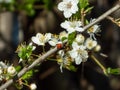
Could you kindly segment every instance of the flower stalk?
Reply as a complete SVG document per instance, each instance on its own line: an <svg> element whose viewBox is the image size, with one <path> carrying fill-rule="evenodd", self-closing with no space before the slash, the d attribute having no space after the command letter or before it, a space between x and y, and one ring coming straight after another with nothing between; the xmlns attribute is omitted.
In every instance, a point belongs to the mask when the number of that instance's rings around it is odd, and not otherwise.
<svg viewBox="0 0 120 90"><path fill-rule="evenodd" d="M82 26L85 26L85 17L84 8L82 8L81 11L81 18Z"/></svg>
<svg viewBox="0 0 120 90"><path fill-rule="evenodd" d="M94 60L94 61L103 71L106 76L108 75L106 71L106 69L104 65L100 63L100 61L93 55L91 55L92 60Z"/></svg>

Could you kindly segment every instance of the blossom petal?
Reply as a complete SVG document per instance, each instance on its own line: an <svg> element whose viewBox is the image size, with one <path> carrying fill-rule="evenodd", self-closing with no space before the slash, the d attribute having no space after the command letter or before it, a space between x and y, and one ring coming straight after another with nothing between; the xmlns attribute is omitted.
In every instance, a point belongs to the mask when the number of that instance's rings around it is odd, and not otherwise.
<svg viewBox="0 0 120 90"><path fill-rule="evenodd" d="M70 18L72 15L72 13L68 11L64 11L63 13L65 17L66 18Z"/></svg>
<svg viewBox="0 0 120 90"><path fill-rule="evenodd" d="M37 33L36 36L37 38L41 38L43 35L41 33Z"/></svg>
<svg viewBox="0 0 120 90"><path fill-rule="evenodd" d="M60 2L58 5L58 9L61 11L63 11L65 6L65 3L64 2Z"/></svg>
<svg viewBox="0 0 120 90"><path fill-rule="evenodd" d="M52 36L52 34L50 33L46 33L45 36L45 40L46 42L50 40Z"/></svg>
<svg viewBox="0 0 120 90"><path fill-rule="evenodd" d="M78 52L77 54L76 50L71 50L73 51L69 51L69 53L72 58L76 58L78 56Z"/></svg>
<svg viewBox="0 0 120 90"><path fill-rule="evenodd" d="M85 30L81 27L76 27L76 31L81 32L83 32Z"/></svg>
<svg viewBox="0 0 120 90"><path fill-rule="evenodd" d="M65 29L69 28L69 23L70 22L66 21L62 23L61 22L60 26Z"/></svg>
<svg viewBox="0 0 120 90"><path fill-rule="evenodd" d="M78 10L78 7L76 3L75 5L72 6L71 11L74 15Z"/></svg>
<svg viewBox="0 0 120 90"><path fill-rule="evenodd" d="M75 63L78 65L82 62L82 58L79 56L78 55L75 59Z"/></svg>
<svg viewBox="0 0 120 90"><path fill-rule="evenodd" d="M31 38L32 40L35 44L40 45L40 42L38 38L34 37Z"/></svg>
<svg viewBox="0 0 120 90"><path fill-rule="evenodd" d="M52 41L48 41L48 43L52 46L56 46L56 42Z"/></svg>

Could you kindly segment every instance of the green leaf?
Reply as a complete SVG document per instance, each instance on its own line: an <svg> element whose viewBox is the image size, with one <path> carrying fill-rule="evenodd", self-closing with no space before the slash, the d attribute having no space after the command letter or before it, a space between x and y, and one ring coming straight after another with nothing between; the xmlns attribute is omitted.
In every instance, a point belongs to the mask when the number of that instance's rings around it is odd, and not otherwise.
<svg viewBox="0 0 120 90"><path fill-rule="evenodd" d="M85 13L89 13L93 8L94 7L88 7L85 11Z"/></svg>
<svg viewBox="0 0 120 90"><path fill-rule="evenodd" d="M114 69L109 67L108 69L107 67L107 73L110 74L116 75L120 75L120 68L114 68Z"/></svg>
<svg viewBox="0 0 120 90"><path fill-rule="evenodd" d="M23 45L23 44L19 46L18 51L18 56L22 59L24 60L28 60L30 57L32 53L32 50L33 46L27 45Z"/></svg>
<svg viewBox="0 0 120 90"><path fill-rule="evenodd" d="M33 75L34 71L33 70L31 70L27 72L21 77L24 81L25 80L30 79Z"/></svg>
<svg viewBox="0 0 120 90"><path fill-rule="evenodd" d="M21 69L21 65L20 67L19 65L15 67L15 68L18 73Z"/></svg>
<svg viewBox="0 0 120 90"><path fill-rule="evenodd" d="M89 22L86 18L85 20L85 23L86 25L90 23Z"/></svg>
<svg viewBox="0 0 120 90"><path fill-rule="evenodd" d="M76 36L76 32L73 32L69 34L68 37L68 41L69 45L73 45L72 44Z"/></svg>
<svg viewBox="0 0 120 90"><path fill-rule="evenodd" d="M62 40L63 41L67 39L67 37L62 37L61 41Z"/></svg>
<svg viewBox="0 0 120 90"><path fill-rule="evenodd" d="M89 4L88 0L79 0L79 5L80 9L85 9Z"/></svg>

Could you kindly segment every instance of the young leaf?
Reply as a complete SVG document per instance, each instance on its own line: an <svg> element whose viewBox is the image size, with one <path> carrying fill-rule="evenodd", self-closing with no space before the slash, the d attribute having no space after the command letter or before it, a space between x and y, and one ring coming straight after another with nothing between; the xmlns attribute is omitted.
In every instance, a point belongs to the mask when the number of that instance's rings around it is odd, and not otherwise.
<svg viewBox="0 0 120 90"><path fill-rule="evenodd" d="M67 39L67 37L62 37L61 41L62 40L63 41Z"/></svg>
<svg viewBox="0 0 120 90"><path fill-rule="evenodd" d="M27 72L21 77L23 80L27 80L30 79L33 75L34 71L32 70L31 70Z"/></svg>
<svg viewBox="0 0 120 90"><path fill-rule="evenodd" d="M88 7L85 11L85 13L89 13L93 8L94 7Z"/></svg>
<svg viewBox="0 0 120 90"><path fill-rule="evenodd" d="M19 72L21 70L21 66L19 65L15 67L16 71Z"/></svg>
<svg viewBox="0 0 120 90"><path fill-rule="evenodd" d="M108 69L107 67L107 73L110 74L116 75L120 75L120 68L115 68L113 69L109 67Z"/></svg>
<svg viewBox="0 0 120 90"><path fill-rule="evenodd" d="M88 0L79 0L79 5L80 9L84 9L89 5Z"/></svg>
<svg viewBox="0 0 120 90"><path fill-rule="evenodd" d="M73 42L75 38L76 34L76 32L72 32L74 33L70 33L68 36L68 42L70 46Z"/></svg>

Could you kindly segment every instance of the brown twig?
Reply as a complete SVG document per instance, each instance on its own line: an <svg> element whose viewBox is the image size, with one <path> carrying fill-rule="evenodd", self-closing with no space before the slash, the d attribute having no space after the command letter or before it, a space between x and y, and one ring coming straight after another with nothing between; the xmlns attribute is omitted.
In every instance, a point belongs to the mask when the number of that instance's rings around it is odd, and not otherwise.
<svg viewBox="0 0 120 90"><path fill-rule="evenodd" d="M103 14L99 17L93 22L92 22L83 28L85 29L85 30L89 28L95 24L101 21L111 14L112 13L119 9L120 7L120 2L118 2L118 4Z"/></svg>
<svg viewBox="0 0 120 90"><path fill-rule="evenodd" d="M18 79L19 78L23 75L28 71L33 68L37 65L42 62L49 56L54 53L58 50L56 46L55 48L52 49L45 54L41 56L37 59L29 66L22 69L17 75ZM105 18L109 15L114 12L120 8L120 4L118 4L112 8L105 13L99 17L93 22L84 27L85 30L89 28L95 24L99 22ZM9 86L13 83L13 79L8 80L5 84L3 84L0 88L0 90L3 90ZM13 76L13 78L14 78L14 77Z"/></svg>
<svg viewBox="0 0 120 90"><path fill-rule="evenodd" d="M109 17L105 17L115 24L120 27L120 18L116 19L115 19L110 16L107 16Z"/></svg>

